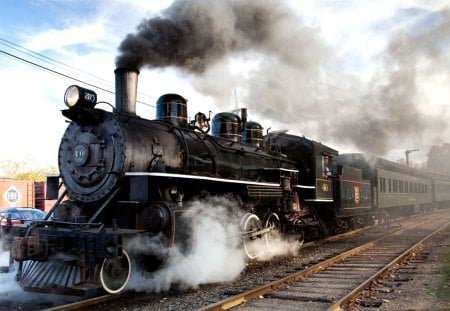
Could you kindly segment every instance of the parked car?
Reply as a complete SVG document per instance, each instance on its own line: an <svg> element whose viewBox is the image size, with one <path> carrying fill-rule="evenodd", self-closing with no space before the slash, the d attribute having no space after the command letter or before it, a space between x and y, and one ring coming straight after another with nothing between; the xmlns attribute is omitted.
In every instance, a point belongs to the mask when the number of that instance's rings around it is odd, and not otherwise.
<svg viewBox="0 0 450 311"><path fill-rule="evenodd" d="M20 224L29 224L35 220L39 220L43 219L46 215L46 213L38 209L30 208L8 208L0 210L0 228L1 226L0 234L4 233L8 226L12 226Z"/></svg>

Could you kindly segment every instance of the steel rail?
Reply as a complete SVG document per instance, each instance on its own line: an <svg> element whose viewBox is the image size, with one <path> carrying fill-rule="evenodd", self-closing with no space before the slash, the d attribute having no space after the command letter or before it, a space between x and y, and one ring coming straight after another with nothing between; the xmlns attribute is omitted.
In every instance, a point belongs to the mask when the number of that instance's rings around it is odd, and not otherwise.
<svg viewBox="0 0 450 311"><path fill-rule="evenodd" d="M106 302L112 301L119 298L123 298L130 294L129 292L125 292L118 294L108 294L90 298L83 300L78 301L71 303L53 307L42 310L45 311L63 311L78 310L82 308L95 306L101 303ZM329 240L337 238L339 236L344 236L359 232L366 228L362 228L350 232L346 232L335 236L328 237L323 240ZM310 246L315 244L316 242L314 241L303 244L303 246Z"/></svg>
<svg viewBox="0 0 450 311"><path fill-rule="evenodd" d="M227 310L239 305L250 300L293 283L316 272L323 270L334 263L356 254L370 248L374 247L377 242L382 240L387 237L384 236L356 248L324 261L292 275L266 285L229 298L205 307L199 310ZM45 309L44 311L75 310L79 310L83 308L90 307L103 303L130 296L131 292L125 292L118 294L109 294L91 298L71 303ZM347 232L334 236L327 237L324 241L329 240L333 240L340 236L350 235L364 230L366 228L362 228L353 231ZM418 226L429 221L423 221L412 226L404 227L398 229L391 233L390 236L413 227ZM313 245L316 242L308 242L302 246Z"/></svg>
<svg viewBox="0 0 450 311"><path fill-rule="evenodd" d="M45 311L60 311L65 310L63 311L79 310L88 307L94 306L104 302L106 302L110 301L125 297L129 294L126 291L125 293L117 294L108 294L99 296L84 300L77 301L72 303L62 305L49 308L42 310Z"/></svg>
<svg viewBox="0 0 450 311"><path fill-rule="evenodd" d="M333 257L308 268L262 286L250 290L234 296L209 305L198 310L203 311L217 311L228 310L256 298L264 295L275 290L280 289L300 280L315 273L323 270L331 265L371 248L388 237L401 233L401 232L424 224L434 220L426 220L408 227L404 227L394 232L387 236L384 236L355 248ZM450 223L447 223L442 226L446 226Z"/></svg>
<svg viewBox="0 0 450 311"><path fill-rule="evenodd" d="M438 233L446 229L450 224L450 222L447 222L414 245L405 251L377 272L355 289L344 297L332 305L327 309L330 311L335 311L342 310L342 306L348 303L365 289L369 287L372 283L375 280L390 270L394 266L421 246L427 241L433 237Z"/></svg>

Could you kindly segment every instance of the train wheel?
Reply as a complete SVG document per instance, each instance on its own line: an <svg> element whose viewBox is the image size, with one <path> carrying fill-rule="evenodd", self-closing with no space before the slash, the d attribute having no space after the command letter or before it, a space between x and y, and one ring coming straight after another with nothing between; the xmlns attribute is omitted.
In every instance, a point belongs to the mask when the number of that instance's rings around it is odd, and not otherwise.
<svg viewBox="0 0 450 311"><path fill-rule="evenodd" d="M124 290L128 283L130 279L132 269L132 265L131 260L129 256L125 250L123 250L123 256L119 258L111 259L105 259L102 265L100 272L100 279L102 286L107 293L115 294L120 292Z"/></svg>
<svg viewBox="0 0 450 311"><path fill-rule="evenodd" d="M363 217L361 216L355 216L355 220L354 218L355 224L355 228L363 228L365 226L365 222Z"/></svg>
<svg viewBox="0 0 450 311"><path fill-rule="evenodd" d="M349 226L347 220L344 218L338 218L336 221L336 233L338 233L345 232L349 230Z"/></svg>
<svg viewBox="0 0 450 311"><path fill-rule="evenodd" d="M290 233L287 235L289 243L290 242L295 241L299 250L301 246L302 246L304 242L306 237L304 229L302 229L296 228L294 233L290 234ZM302 221L298 221L294 223L296 224L295 225L299 227L303 225L305 223Z"/></svg>
<svg viewBox="0 0 450 311"><path fill-rule="evenodd" d="M257 215L249 213L247 213L243 218L241 222L241 228L243 232L243 245L245 253L249 259L253 259L257 258L261 248L262 243L260 242L262 241L260 236L253 236L252 233L259 231L262 227L261 221Z"/></svg>
<svg viewBox="0 0 450 311"><path fill-rule="evenodd" d="M305 240L305 233L303 229L301 229L297 231L297 235L295 237L296 241L299 243L299 247L301 247L303 244Z"/></svg>
<svg viewBox="0 0 450 311"><path fill-rule="evenodd" d="M275 213L271 213L267 218L265 223L265 227L270 229L270 233L269 231L265 236L265 240L267 249L272 253L274 253L277 245L282 239L282 233L281 222L277 214Z"/></svg>

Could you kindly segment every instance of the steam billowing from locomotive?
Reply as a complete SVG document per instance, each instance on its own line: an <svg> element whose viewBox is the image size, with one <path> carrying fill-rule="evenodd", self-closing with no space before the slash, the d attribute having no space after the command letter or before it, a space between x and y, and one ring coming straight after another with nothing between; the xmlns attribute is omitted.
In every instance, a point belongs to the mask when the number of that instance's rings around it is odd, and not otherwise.
<svg viewBox="0 0 450 311"><path fill-rule="evenodd" d="M233 102L232 89L238 89L240 101L251 110L257 110L262 116L271 115L271 122L280 122L283 128L292 128L325 141L336 140L340 146L344 143L354 146L363 151L381 155L387 153L401 141L405 144L420 146L425 135L431 143L441 142L442 129L447 127L445 113L425 117L422 113L418 83L421 74L432 74L442 70L448 62L448 56L442 53L442 45L435 38L448 38L449 10L429 13L435 17L436 23L423 29L421 34L398 33L392 37L391 42L384 54L379 57L380 63L379 70L362 85L361 80L338 65L331 49L322 40L319 30L306 24L301 17L295 14L285 2L269 0L261 1L191 1L177 0L159 15L145 20L138 26L136 34L129 34L119 47L120 52L116 66L136 68L158 68L175 67L188 74L189 82L201 93L216 99L220 111ZM252 60L252 69L244 75L236 69L229 69L233 60L238 62ZM430 64L423 67L424 62Z"/></svg>

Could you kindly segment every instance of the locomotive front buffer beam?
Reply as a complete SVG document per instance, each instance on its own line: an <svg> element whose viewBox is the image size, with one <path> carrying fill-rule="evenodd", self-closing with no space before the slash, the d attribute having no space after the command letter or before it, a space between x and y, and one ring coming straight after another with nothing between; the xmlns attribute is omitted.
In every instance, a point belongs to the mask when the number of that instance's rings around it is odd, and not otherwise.
<svg viewBox="0 0 450 311"><path fill-rule="evenodd" d="M50 226L42 227L34 226L28 236L13 237L11 245L11 257L20 263L16 278L22 287L29 291L42 292L51 292L61 294L82 294L85 290L99 288L98 276L99 268L105 259L111 259L120 258L123 254L122 240L125 233L122 229L115 230L101 227L93 228L63 228L57 228ZM32 266L48 267L50 273L54 273L55 277L51 278L46 275L32 275ZM57 280L60 275L68 275L65 279ZM60 271L68 271L63 273Z"/></svg>

